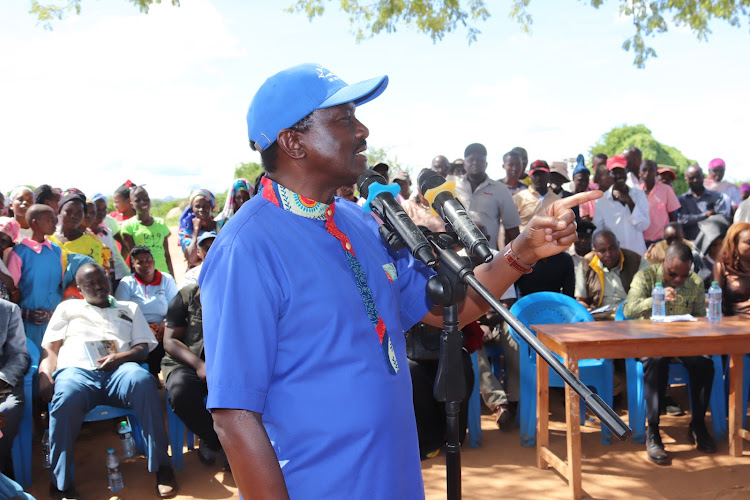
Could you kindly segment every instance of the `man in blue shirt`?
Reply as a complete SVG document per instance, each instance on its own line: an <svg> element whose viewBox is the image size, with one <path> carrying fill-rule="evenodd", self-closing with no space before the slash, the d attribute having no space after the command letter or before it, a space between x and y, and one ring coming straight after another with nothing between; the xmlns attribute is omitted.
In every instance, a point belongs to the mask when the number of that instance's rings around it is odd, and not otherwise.
<svg viewBox="0 0 750 500"><path fill-rule="evenodd" d="M223 228L206 259L200 279L203 308L205 358L209 394L207 404L242 495L269 498L419 498L424 496L404 332L419 321L442 327L442 308L432 308L423 289L432 272L405 251L395 252L380 239L374 219L358 206L333 196L340 186L353 184L366 165L365 148L369 131L355 116L356 106L377 97L388 86L386 75L349 86L322 65L301 64L270 77L256 93L247 115L250 146L259 151L266 174L261 191ZM526 231L507 247L509 251L475 273L498 296L539 259L560 252L576 239L571 206L601 195L594 191L560 201L532 221ZM480 316L488 308L472 290L460 309L461 325Z"/></svg>
<svg viewBox="0 0 750 500"><path fill-rule="evenodd" d="M704 189L704 175L701 168L697 165L690 165L685 171L685 179L690 189L679 197L680 207L678 211L678 221L682 226L685 238L693 242L698 235L699 231L698 223L715 214L730 216L731 207L728 206L724 197L721 193Z"/></svg>

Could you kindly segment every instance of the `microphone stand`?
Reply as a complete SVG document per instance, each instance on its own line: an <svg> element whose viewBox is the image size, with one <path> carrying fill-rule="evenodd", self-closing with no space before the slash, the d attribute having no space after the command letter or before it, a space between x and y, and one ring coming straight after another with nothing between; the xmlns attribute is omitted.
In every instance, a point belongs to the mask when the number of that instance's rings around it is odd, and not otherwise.
<svg viewBox="0 0 750 500"><path fill-rule="evenodd" d="M627 439L633 432L606 403L586 386L556 358L552 352L525 326L492 295L473 273L473 264L470 258L462 257L450 249L456 240L452 233L432 233L425 230L426 236L438 258L437 274L429 279L426 285L426 293L434 304L443 306L444 314L439 363L433 393L436 400L445 402L446 418L446 482L448 500L461 500L461 470L458 416L462 399L466 396L462 362L462 351L463 337L458 327L458 305L465 297L467 285L474 289L584 401L587 407L621 440ZM395 229L386 223L380 226L381 235L396 251L404 247L403 240Z"/></svg>
<svg viewBox="0 0 750 500"><path fill-rule="evenodd" d="M436 304L444 306L444 330L441 336L440 359L433 393L437 401L445 401L446 417L446 469L447 499L452 500L461 500L461 470L458 415L461 402L465 395L461 350L463 338L458 327L458 304L465 296L467 285L474 289L542 358L579 395L598 418L621 440L627 439L633 432L606 403L586 386L558 360L546 346L484 287L474 274L472 260L460 256L450 248L453 238L449 233L433 233L427 235L438 258L438 274L429 279L426 287L429 298Z"/></svg>

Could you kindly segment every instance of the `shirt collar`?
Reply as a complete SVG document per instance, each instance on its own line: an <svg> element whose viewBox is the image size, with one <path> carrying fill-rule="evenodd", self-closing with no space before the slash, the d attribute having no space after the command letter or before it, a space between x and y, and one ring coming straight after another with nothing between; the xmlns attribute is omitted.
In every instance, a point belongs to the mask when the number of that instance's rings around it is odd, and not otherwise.
<svg viewBox="0 0 750 500"><path fill-rule="evenodd" d="M20 244L28 247L38 254L41 254L42 248L46 246L50 251L52 248L51 242L45 237L43 242L38 242L29 238L24 238Z"/></svg>
<svg viewBox="0 0 750 500"><path fill-rule="evenodd" d="M132 273L137 283L141 285L150 286L157 286L161 284L162 278L162 274L159 270L155 270L155 274L154 279L152 282L148 283L141 280L136 273Z"/></svg>
<svg viewBox="0 0 750 500"><path fill-rule="evenodd" d="M326 221L325 213L329 205L302 196L264 176L261 181L262 187L262 196L275 205L282 208L287 211L303 217L315 220ZM332 210L336 204L330 204Z"/></svg>

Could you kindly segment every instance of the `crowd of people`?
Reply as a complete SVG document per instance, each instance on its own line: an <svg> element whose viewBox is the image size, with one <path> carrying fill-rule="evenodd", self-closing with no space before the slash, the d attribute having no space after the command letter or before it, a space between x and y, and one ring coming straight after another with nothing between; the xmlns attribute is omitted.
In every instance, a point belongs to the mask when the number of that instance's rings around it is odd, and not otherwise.
<svg viewBox="0 0 750 500"><path fill-rule="evenodd" d="M260 133L253 135L252 106L248 117L251 141L261 152L267 174L258 180L235 179L220 213L210 190L195 189L179 219L178 237L183 259L171 256L168 239L172 233L163 219L153 216L146 186L128 182L117 188L112 198L115 210L107 214L108 196L88 195L75 188L17 187L0 199L0 470L9 473L10 448L24 407L20 381L29 364L26 341L42 353L38 376L38 402L49 404L50 491L54 498L78 498L72 478L73 450L85 414L99 404L132 407L147 439L148 469L156 475L156 493L164 499L177 494L177 485L167 452L167 437L158 392L164 385L175 413L200 437L199 460L212 465L218 458L248 468L236 451L239 430L226 426L224 409L243 408L225 402L240 399L252 415L264 413L264 425L278 433L292 419L302 432L314 432L319 419L301 425L288 397L306 398L305 377L338 377L338 384L349 384L341 371L321 376L307 354L317 349L317 342L326 342L326 357L341 356L334 340L295 337L296 348L288 347L286 333L338 321L347 317L327 317L326 303L349 304L352 309L366 304L366 323L377 332L387 374L398 375L398 351L405 342L411 385L402 381L379 395L385 402L386 392L410 390L421 458L434 457L445 441L445 408L431 397L437 366L440 320L421 296L428 271L408 271L415 266L403 258L373 267L384 271L388 280L374 285L367 284L372 266L354 254L371 235L357 226L373 223L357 206L365 204L354 185L339 186L335 204L321 204L291 191L297 166L288 159L305 156L288 133L305 133L311 125L304 118L291 128L279 129L280 146ZM487 175L488 151L482 144L469 144L458 161L438 154L428 167L454 182L457 193L503 263L521 274L516 278L486 278L511 268L487 268L484 278L495 281L505 303L539 291L552 291L573 297L603 320L613 319L619 307L627 318L648 318L651 313L651 289L658 280L665 285L667 314L705 315L705 291L716 280L724 291L724 314L750 316L750 185L739 187L723 181L726 165L720 158L708 163L708 179L698 165L688 167L684 175L690 190L679 195L672 188L675 172L643 157L635 146L616 156L594 155L588 168L581 154L575 164L529 160L527 150L517 147L502 155L504 179L494 180ZM475 381L468 353L477 351L481 395L502 431L512 427L519 396L518 352L506 325L494 314L474 308L465 327L464 372L468 396ZM667 401L666 375L670 358L643 359L649 433L646 446L649 458L659 465L670 462L659 435L659 416ZM680 358L691 373L692 417L688 437L702 452L716 449L704 421L714 367L704 357ZM404 211L419 225L433 232L446 231L446 224L433 211L409 172L392 172L383 162L372 167L388 180L398 184ZM332 283L348 281L353 272L357 293L317 284L316 314L268 319L261 312L283 310L305 295L312 282L290 287L285 281L294 273L317 273L328 265ZM573 209L578 240L572 245L569 224L560 222L568 233L556 235L568 252L546 248L545 236L524 254L510 242L531 240L529 225L538 232L543 216ZM251 391L256 367L278 363L273 369L298 370L306 376L291 376L287 386L276 387L276 378L261 381L279 392ZM265 332L278 332L271 340L236 339L236 322L250 317ZM299 243L307 238L333 254L343 248L347 266L330 266ZM248 276L264 278L272 287L239 279L247 293L256 290L251 309L237 293L233 266L241 266ZM502 345L505 359L505 379L494 377L483 343ZM249 257L242 245L242 231L279 250ZM87 355L87 342L113 341L117 349L96 360ZM376 301L400 278L400 309ZM265 224L250 228L228 222L238 213L243 222L265 209ZM201 289L210 312L205 349ZM314 108L325 113L349 112L350 100L328 108ZM349 116L357 135L366 137L366 128ZM264 200L240 211L257 191ZM304 451L300 463L290 464L284 474L306 466ZM466 400L459 416L463 435L466 431ZM183 282L173 279L176 266L185 266ZM408 323L405 339L391 326ZM283 152L281 173L275 170L276 154ZM271 442L280 461L286 450ZM294 226L294 230L274 233L277 226ZM411 415L411 409L394 406L393 411ZM297 348L304 357L284 357ZM314 221L311 225L302 225L300 215ZM347 449L340 439L329 445ZM580 194L603 190L603 196ZM273 213L268 204L285 209Z"/></svg>
<svg viewBox="0 0 750 500"><path fill-rule="evenodd" d="M0 439L0 471L10 475L10 451L22 414L24 399L22 378L29 365L27 343L41 355L34 411L39 425L47 425L40 416L48 412L51 474L50 493L53 498L79 498L72 481L73 448L86 413L100 404L132 408L147 440L148 469L156 474L157 494L164 499L176 495L177 487L167 450L168 443L158 391L165 383L173 410L200 439L199 460L213 465L222 451L204 402L207 392L201 320L201 305L197 282L202 261L221 228L253 193L253 185L244 179L236 179L231 188L224 209L217 214L214 194L202 189L193 191L179 221L179 240L184 258L173 264L168 241L171 231L162 218L151 216L151 201L145 186L127 181L113 192L114 211L107 213L107 197L99 193L89 196L74 187L63 191L45 184L35 189L21 185L0 201L0 319L0 389L0 410L3 435ZM88 344L112 340L116 348L105 356L92 358ZM179 287L173 275L175 265L185 266Z"/></svg>

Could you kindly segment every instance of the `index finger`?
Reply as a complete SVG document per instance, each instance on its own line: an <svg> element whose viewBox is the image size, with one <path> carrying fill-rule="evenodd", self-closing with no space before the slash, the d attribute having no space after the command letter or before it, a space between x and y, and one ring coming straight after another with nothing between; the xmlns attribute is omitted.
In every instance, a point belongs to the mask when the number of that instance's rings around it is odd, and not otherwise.
<svg viewBox="0 0 750 500"><path fill-rule="evenodd" d="M559 203L562 208L570 209L588 201L592 201L598 199L602 197L604 193L599 190L593 190L580 193L564 198L555 202L557 204Z"/></svg>

